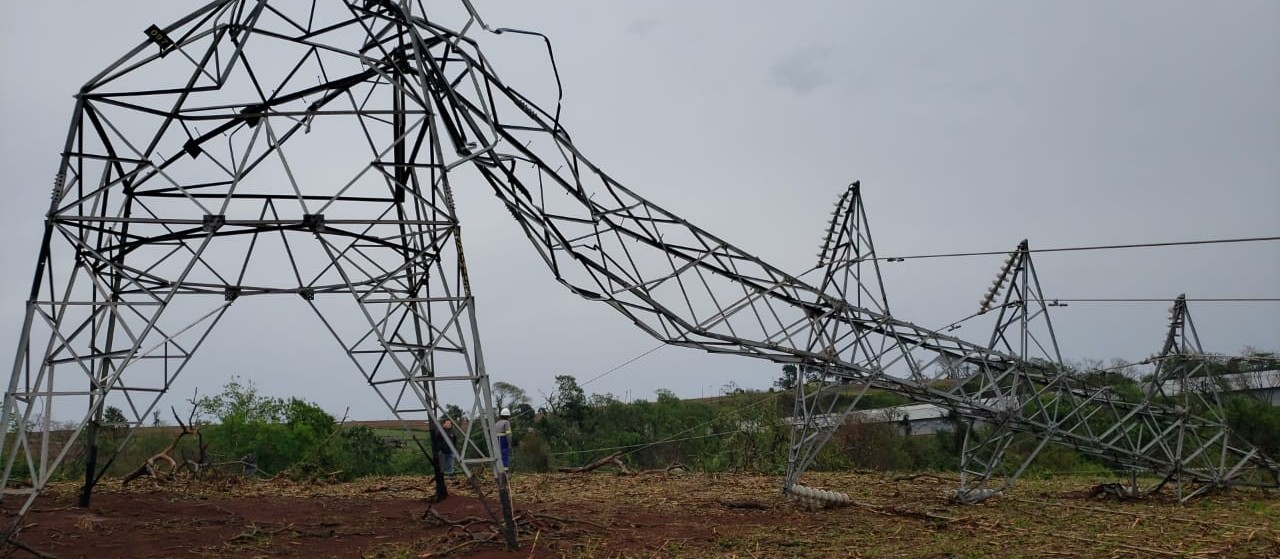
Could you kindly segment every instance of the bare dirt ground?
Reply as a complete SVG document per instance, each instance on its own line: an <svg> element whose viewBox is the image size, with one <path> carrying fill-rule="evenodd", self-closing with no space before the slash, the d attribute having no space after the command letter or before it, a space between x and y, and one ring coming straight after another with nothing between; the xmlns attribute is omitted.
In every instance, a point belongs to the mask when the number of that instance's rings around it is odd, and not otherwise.
<svg viewBox="0 0 1280 559"><path fill-rule="evenodd" d="M446 557L468 558L723 557L755 558L904 557L1280 557L1280 495L1237 489L1182 506L1167 497L1123 502L1084 495L1099 479L1079 477L1021 481L1008 495L972 507L950 505L943 494L953 483L930 475L896 482L890 474L808 474L808 484L850 493L855 505L814 511L778 496L778 478L740 475L650 473L626 476L599 471L587 474L515 475L512 484L516 515L522 520L519 550L504 550L482 503L467 486L454 486L455 496L428 511L429 479L405 477L368 479L346 484L313 484L278 481L231 484L221 481L121 488L118 482L105 482L88 510L75 507L75 486L59 485L39 500L25 522L20 541L59 558L198 558L221 557L307 558L332 557L409 558ZM17 499L5 499L4 511L11 514ZM8 548L13 557L29 557L28 552Z"/></svg>

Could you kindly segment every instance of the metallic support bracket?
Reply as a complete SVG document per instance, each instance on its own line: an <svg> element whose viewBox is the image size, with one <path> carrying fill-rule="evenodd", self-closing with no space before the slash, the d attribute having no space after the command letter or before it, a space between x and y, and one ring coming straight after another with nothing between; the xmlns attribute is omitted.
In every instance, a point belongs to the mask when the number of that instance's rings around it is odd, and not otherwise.
<svg viewBox="0 0 1280 559"><path fill-rule="evenodd" d="M304 229L319 233L325 228L323 214L304 214L302 221L302 225Z"/></svg>
<svg viewBox="0 0 1280 559"><path fill-rule="evenodd" d="M221 228L226 222L226 216L221 214L215 215L207 215L203 216L203 220L202 227L205 232L214 232Z"/></svg>

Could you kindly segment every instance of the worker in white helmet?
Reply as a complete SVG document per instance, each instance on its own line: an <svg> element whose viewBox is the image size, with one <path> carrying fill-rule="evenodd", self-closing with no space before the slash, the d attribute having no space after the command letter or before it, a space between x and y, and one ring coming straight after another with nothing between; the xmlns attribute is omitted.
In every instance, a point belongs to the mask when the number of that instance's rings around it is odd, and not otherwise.
<svg viewBox="0 0 1280 559"><path fill-rule="evenodd" d="M495 430L497 434L501 458L504 468L510 468L511 440L512 432L510 418L511 414L509 408L501 408L499 415L500 418L495 425Z"/></svg>

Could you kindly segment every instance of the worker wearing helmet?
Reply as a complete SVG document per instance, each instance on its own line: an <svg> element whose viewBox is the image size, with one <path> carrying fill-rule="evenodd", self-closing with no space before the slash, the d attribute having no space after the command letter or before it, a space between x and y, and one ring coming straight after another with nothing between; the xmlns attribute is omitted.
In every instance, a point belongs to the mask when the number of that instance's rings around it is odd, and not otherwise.
<svg viewBox="0 0 1280 559"><path fill-rule="evenodd" d="M502 408L499 414L500 419L495 425L495 430L498 436L499 447L502 463L504 468L509 468L510 463L511 443L511 427L510 418L511 414L509 408Z"/></svg>

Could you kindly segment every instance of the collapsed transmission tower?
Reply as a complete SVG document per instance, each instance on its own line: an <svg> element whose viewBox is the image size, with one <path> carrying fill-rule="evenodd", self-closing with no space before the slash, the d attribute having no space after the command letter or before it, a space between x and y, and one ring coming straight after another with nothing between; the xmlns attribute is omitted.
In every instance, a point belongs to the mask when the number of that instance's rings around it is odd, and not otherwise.
<svg viewBox="0 0 1280 559"><path fill-rule="evenodd" d="M965 446L971 456L957 498L968 503L987 497L1014 478L1000 467L1008 433L1066 444L1119 463L1205 486L1240 484L1276 486L1276 462L1228 439L1219 425L1149 398L1133 402L1104 387L1083 386L1006 334L983 346L893 317L885 299L856 185L837 208L820 260L824 279L815 285L779 269L628 190L585 158L559 122L560 107L545 108L504 82L468 33L474 26L497 34L463 1L468 19L459 31L443 27L414 1L337 0L296 3L219 0L173 24L148 30L150 40L85 85L78 98L3 413L19 423L18 436L6 446L7 469L24 464L33 475L28 505L67 450L49 443L49 429L26 426L36 413L53 414L56 400L89 397L80 430L100 425L104 401L124 396L139 423L231 303L255 295L291 293L314 307L329 296L351 304L362 328L352 333L318 309L354 362L397 413L439 414L434 382L457 379L472 384L490 450L496 441L451 190L453 171L469 166L492 188L558 280L576 295L611 306L649 334L669 344L816 368L833 384L873 386L948 408L962 417L998 428ZM798 486L798 479L825 437L800 430L783 491L822 498L829 493ZM1209 449L1172 445L1173 430L1220 443L1220 465L1188 468L1189 460ZM1000 310L1015 313L998 333L1028 322L1039 293L1025 287ZM253 256L268 238L279 238L288 259L261 263ZM490 452L464 462L504 473ZM322 135L346 142L336 146L311 139ZM445 356L462 360L452 369L440 365ZM264 268L269 282L249 275ZM206 307L177 306L212 299Z"/></svg>
<svg viewBox="0 0 1280 559"><path fill-rule="evenodd" d="M1144 395L1118 392L1101 380L1067 375L1048 310L1059 302L1046 300L1025 239L1005 259L976 313L944 328L947 332L958 329L964 321L993 313L994 326L987 345L993 353L1014 356L1018 367L1035 374L948 358L935 363L937 373L929 376L908 357L905 361L912 378L983 405L979 408L920 397L946 408L963 431L959 488L952 495L959 502L977 502L1005 490L1026 470L1049 442L1065 443L1122 469L1162 473L1161 481L1144 492L1153 492L1173 481L1178 499L1185 501L1214 488L1230 485L1276 486L1277 462L1231 437L1217 392L1218 378L1209 372L1182 295L1170 308L1170 328L1162 352L1150 360L1157 365ZM869 388L903 392L895 380L872 375L856 380L815 367L821 374L797 383L790 459L784 489L800 500L822 504L841 504L849 499L844 495L801 486L797 481L832 434L843 423ZM838 203L820 251L818 268L825 270L821 285L848 300L850 278L856 278L858 305L888 314L888 305L859 187L856 182ZM1019 439L1027 443L1017 461L1006 458L1008 448ZM848 247L834 255L828 247Z"/></svg>
<svg viewBox="0 0 1280 559"><path fill-rule="evenodd" d="M867 254L838 247L872 248L858 232L847 226L834 233L851 237L828 240L822 259L841 258L816 286L777 268L647 200L610 177L584 157L558 122L559 107L551 111L538 107L502 81L478 54L468 60L473 75L491 94L485 98L453 97L459 135L478 146L474 162L560 282L579 296L611 306L649 334L668 344L816 367L832 378L879 386L996 428L987 438L966 445L969 471L954 495L961 502L979 502L1014 480L1002 466L1009 433L1035 437L1038 449L1054 441L1127 467L1149 470L1207 486L1246 485L1276 487L1280 464L1243 442L1230 439L1219 423L1148 400L1133 401L1107 387L1092 387L1062 372L1052 361L1030 358L1029 334L1018 335L1017 352L977 344L893 317L879 290L862 284L879 277L864 273ZM1199 440L1221 443L1218 463L1211 467L1186 467L1211 447L1179 445L1175 438L1193 430ZM1036 314L1027 304L1039 290L1024 273L1018 288L1019 329ZM790 491L806 462L802 458L791 463L783 491ZM856 266L857 290L828 279L847 275ZM934 382L937 371L964 371L947 384ZM793 439L816 449L823 438L801 435ZM992 345L1011 343L998 329ZM1030 254L1025 248L1016 253L1008 266ZM863 214L839 209L846 217Z"/></svg>
<svg viewBox="0 0 1280 559"><path fill-rule="evenodd" d="M116 454L99 459L100 430L141 426L227 313L262 295L288 296L311 310L397 418L441 429L443 384L471 397L471 406L460 448L432 448L429 453L454 452L468 478L475 469L493 469L502 511L489 507L515 545L504 465L495 456L494 418L449 171L473 158L440 113L469 67L454 55L463 36L428 23L405 2L281 2L218 0L165 27L150 26L142 43L81 87L57 175L15 362L5 393L2 422L13 427L3 443L5 494L23 496L19 520L83 434L87 451L82 506ZM53 429L54 416L77 418L71 431ZM124 411L124 423L103 416L107 405ZM437 495L448 495L440 468L436 468Z"/></svg>

